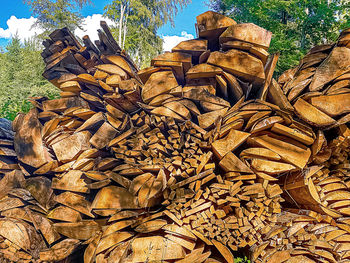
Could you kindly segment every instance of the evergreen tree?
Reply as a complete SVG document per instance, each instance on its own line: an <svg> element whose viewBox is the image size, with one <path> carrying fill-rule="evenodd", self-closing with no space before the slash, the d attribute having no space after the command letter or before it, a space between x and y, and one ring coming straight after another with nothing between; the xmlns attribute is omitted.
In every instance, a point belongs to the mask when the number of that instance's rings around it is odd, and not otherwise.
<svg viewBox="0 0 350 263"><path fill-rule="evenodd" d="M5 117L13 120L18 112L26 112L32 107L28 100L28 97L35 96L47 96L52 98L58 96L59 90L43 78L42 74L45 66L41 57L38 43L36 39L33 39L26 41L22 44L18 36L14 36L11 41L7 46L5 52L0 53L0 117Z"/></svg>

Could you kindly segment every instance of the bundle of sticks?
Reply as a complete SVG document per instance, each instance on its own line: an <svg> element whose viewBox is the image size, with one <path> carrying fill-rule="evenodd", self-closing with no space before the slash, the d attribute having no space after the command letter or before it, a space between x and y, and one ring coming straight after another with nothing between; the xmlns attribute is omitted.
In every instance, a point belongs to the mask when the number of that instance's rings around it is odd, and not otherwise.
<svg viewBox="0 0 350 263"><path fill-rule="evenodd" d="M104 21L94 43L85 35L83 44L66 28L55 30L43 44L45 48L42 53L46 66L44 77L61 90L61 98L51 100L45 97L29 98L34 107L26 114L19 114L12 124L15 135L0 138L0 262L56 262L67 260L74 262L169 262L186 263L233 262L236 255L245 255L253 262L350 262L350 164L349 160L350 130L347 125L350 119L350 30L343 31L336 43L314 47L300 62L298 66L287 71L275 81L273 75L279 54L268 54L272 33L254 24L237 24L234 20L211 11L198 15L196 27L198 38L181 42L173 50L155 57L148 68L139 70L125 51L121 50Z"/></svg>

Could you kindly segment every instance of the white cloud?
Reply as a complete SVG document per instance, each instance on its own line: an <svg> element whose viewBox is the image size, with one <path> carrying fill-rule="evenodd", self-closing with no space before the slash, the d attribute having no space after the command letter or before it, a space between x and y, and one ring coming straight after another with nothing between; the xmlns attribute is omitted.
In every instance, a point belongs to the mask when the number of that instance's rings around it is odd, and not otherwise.
<svg viewBox="0 0 350 263"><path fill-rule="evenodd" d="M19 38L23 41L30 38L43 32L41 28L33 26L37 19L33 17L27 18L18 18L12 15L7 21L8 28L6 29L0 27L0 38L10 39L17 34ZM93 41L98 39L97 29L100 29L100 21L102 20L106 21L109 26L114 26L115 24L111 19L105 18L100 14L93 14L92 16L88 16L84 18L82 24L83 30L77 28L74 33L81 38L85 35L89 35L91 40Z"/></svg>
<svg viewBox="0 0 350 263"><path fill-rule="evenodd" d="M2 28L0 28L0 38L6 38L7 39L11 37L11 32L10 34L9 30L5 30Z"/></svg>
<svg viewBox="0 0 350 263"><path fill-rule="evenodd" d="M189 34L185 31L181 31L181 36L176 35L172 35L162 36L163 42L163 50L165 51L169 51L179 43L186 40L192 39L195 37L191 34Z"/></svg>
<svg viewBox="0 0 350 263"><path fill-rule="evenodd" d="M0 28L0 38L4 38L9 39L16 35L17 34L20 39L23 40L28 39L38 34L42 33L42 29L33 26L36 21L36 18L32 17L28 18L18 18L15 16L11 16L7 21L7 23L8 29Z"/></svg>

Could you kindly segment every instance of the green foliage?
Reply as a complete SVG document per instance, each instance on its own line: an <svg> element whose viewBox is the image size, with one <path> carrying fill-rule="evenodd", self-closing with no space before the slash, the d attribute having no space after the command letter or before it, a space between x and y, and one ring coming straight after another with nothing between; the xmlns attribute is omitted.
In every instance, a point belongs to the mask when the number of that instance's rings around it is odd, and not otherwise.
<svg viewBox="0 0 350 263"><path fill-rule="evenodd" d="M278 74L298 64L300 58L313 46L335 41L340 29L350 26L348 19L348 15L350 8L349 1L339 0L254 0L211 0L212 8L217 11L230 16L238 22L243 23L248 22L252 22L273 32L273 38L270 48L271 53L280 51L281 55L276 70Z"/></svg>
<svg viewBox="0 0 350 263"><path fill-rule="evenodd" d="M147 28L142 25L138 26L134 25L128 28L128 32L126 37L124 49L131 55L136 63L142 68L149 66L152 58L156 56L162 52L162 46L163 42L161 38L157 35L154 28ZM115 33L115 30L111 31ZM141 30L142 34L139 34Z"/></svg>
<svg viewBox="0 0 350 263"><path fill-rule="evenodd" d="M23 0L25 4L29 5L34 16L38 19L37 26L39 26L45 31L41 37L45 37L49 33L55 29L64 27L68 27L72 31L77 28L81 26L82 18L81 14L76 11L82 8L86 4L90 2L90 0Z"/></svg>
<svg viewBox="0 0 350 263"><path fill-rule="evenodd" d="M157 34L157 29L169 21L173 24L173 19L179 8L181 9L184 6L190 1L186 0L168 0L164 1L156 0L113 0L112 3L105 7L105 15L116 22L117 26L111 30L112 32L117 39L121 47L128 52L139 66L143 67L148 65L151 59L162 51L162 40Z"/></svg>
<svg viewBox="0 0 350 263"><path fill-rule="evenodd" d="M28 97L37 96L47 96L51 98L57 97L59 94L59 90L49 83L42 77L42 73L44 70L44 64L39 52L38 43L34 40L26 41L23 45L16 35L11 41L6 48L7 52L0 53L0 117L4 117L13 120L18 112L26 112L31 108L31 104L27 100Z"/></svg>
<svg viewBox="0 0 350 263"><path fill-rule="evenodd" d="M45 30L43 34L22 44L17 36L13 37L6 50L0 54L0 116L13 120L18 112L26 112L31 108L31 104L26 98L36 96L46 96L50 98L58 97L60 91L42 77L45 65L40 54L41 47L38 41L46 36L54 30L58 28L67 27L72 31L81 25L82 17L78 10L82 8L85 4L90 3L90 0L22 0L30 6L32 13L38 20L36 25Z"/></svg>
<svg viewBox="0 0 350 263"><path fill-rule="evenodd" d="M240 257L235 257L234 262L237 263L250 263L250 260L247 259L247 257L242 258Z"/></svg>

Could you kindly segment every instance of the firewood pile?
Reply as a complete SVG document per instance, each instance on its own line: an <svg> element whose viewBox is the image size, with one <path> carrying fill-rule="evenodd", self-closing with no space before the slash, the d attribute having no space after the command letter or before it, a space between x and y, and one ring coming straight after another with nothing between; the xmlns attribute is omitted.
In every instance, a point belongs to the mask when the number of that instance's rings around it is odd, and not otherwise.
<svg viewBox="0 0 350 263"><path fill-rule="evenodd" d="M343 31L335 44L313 47L297 67L289 70L275 80L273 74L279 54L268 54L272 33L254 24L237 24L234 20L214 12L209 11L198 16L196 27L198 38L181 42L173 50L155 57L148 68L139 70L114 39L106 23L102 22L98 40L93 43L86 35L81 42L66 28L55 30L43 44L45 48L42 54L46 67L43 76L61 90L61 98L50 100L45 97L29 98L34 107L26 114L19 114L12 124L15 135L8 131L0 132L0 262L82 262L89 263L134 262L205 263L224 262L233 263L236 255L245 255L253 262L350 262L350 130L347 125L350 119L350 30Z"/></svg>

